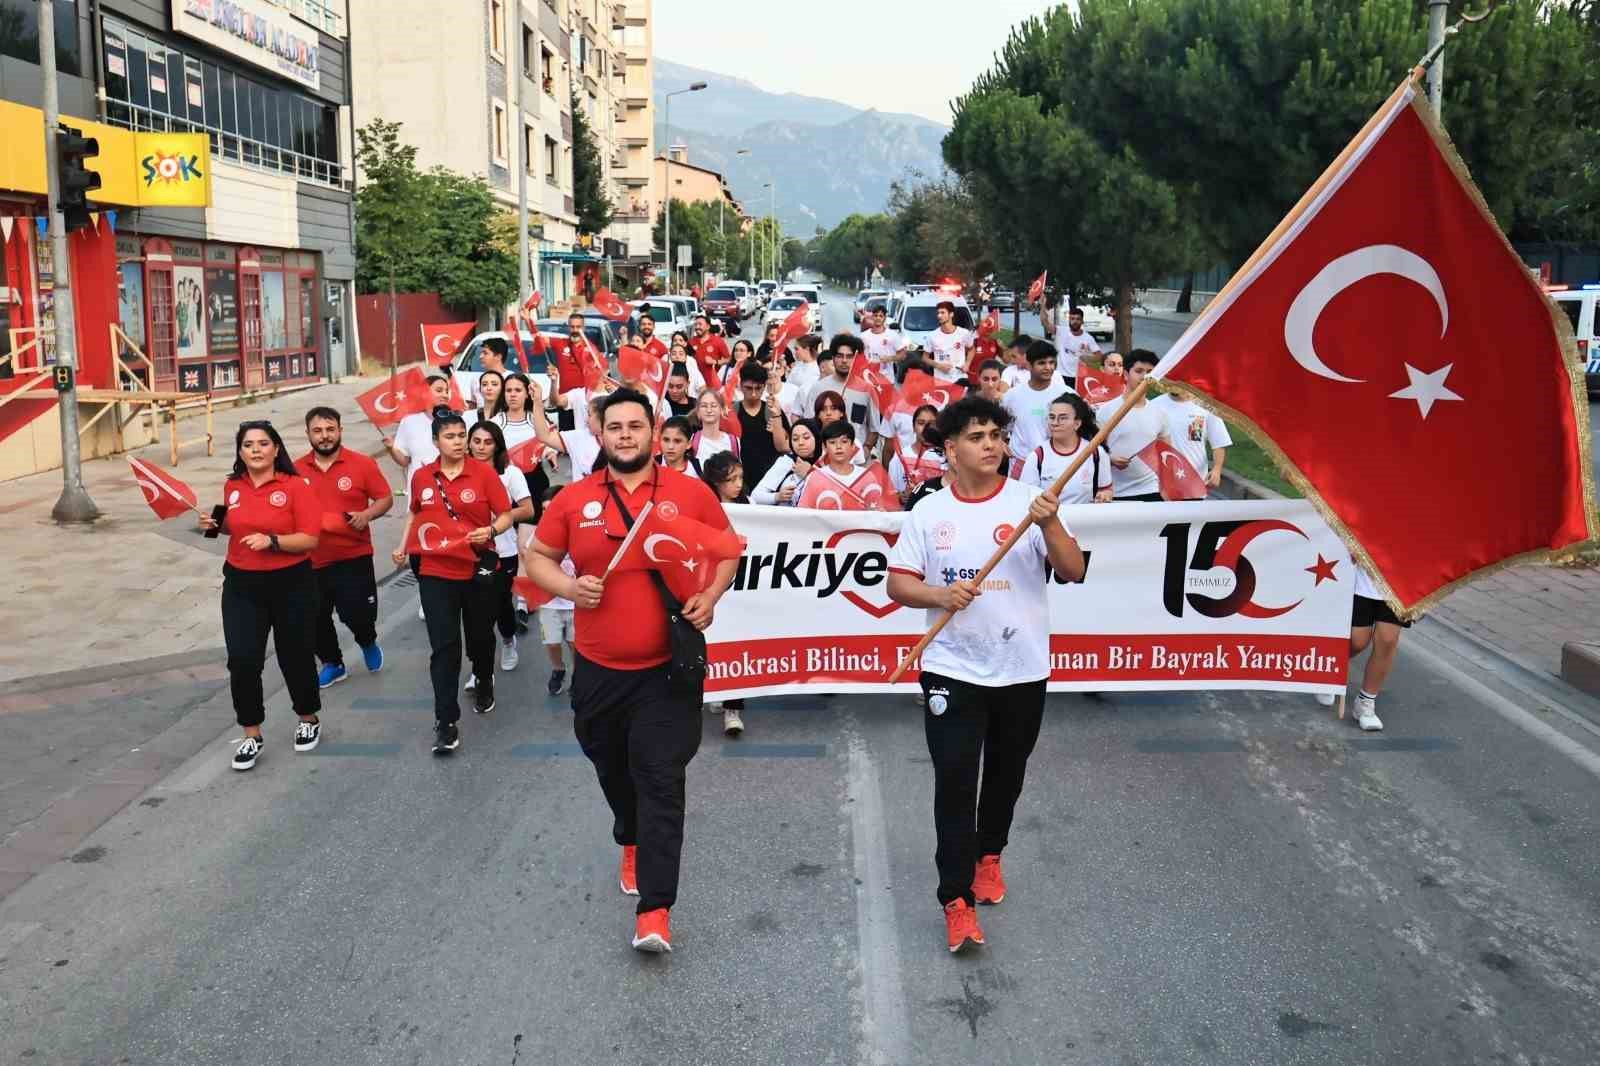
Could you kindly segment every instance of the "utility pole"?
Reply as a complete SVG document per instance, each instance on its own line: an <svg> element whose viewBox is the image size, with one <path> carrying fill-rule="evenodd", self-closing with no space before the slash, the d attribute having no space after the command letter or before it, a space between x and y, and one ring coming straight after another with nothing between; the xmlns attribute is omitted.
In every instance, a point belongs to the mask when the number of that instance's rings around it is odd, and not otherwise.
<svg viewBox="0 0 1600 1066"><path fill-rule="evenodd" d="M74 310L71 281L71 263L61 199L62 194L57 139L60 118L56 60L53 0L38 0L39 52L42 79L49 227L53 261L53 303L56 339L55 364L62 449L63 490L51 514L57 522L83 523L92 521L101 514L83 485L76 384L77 365Z"/></svg>
<svg viewBox="0 0 1600 1066"><path fill-rule="evenodd" d="M518 312L525 305L531 294L527 185L528 166L526 130L521 93L522 76L515 70L515 64L508 64L512 88L511 93L514 115L515 128L506 132L515 142L512 158L517 170L518 204L518 243L519 283ZM512 338L514 352L521 352L520 338ZM503 38L508 42L514 39L508 34Z"/></svg>
<svg viewBox="0 0 1600 1066"><path fill-rule="evenodd" d="M1445 60L1442 46L1446 35L1446 21L1448 16L1449 0L1429 0L1429 23L1428 42L1430 54L1436 53L1427 73L1427 86L1430 105L1442 123L1442 110Z"/></svg>

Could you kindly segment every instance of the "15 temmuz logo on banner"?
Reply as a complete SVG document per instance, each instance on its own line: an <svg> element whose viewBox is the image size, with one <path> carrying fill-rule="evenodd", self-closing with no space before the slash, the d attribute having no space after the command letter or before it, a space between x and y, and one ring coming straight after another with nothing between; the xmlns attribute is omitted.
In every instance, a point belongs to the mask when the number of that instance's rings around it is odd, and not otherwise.
<svg viewBox="0 0 1600 1066"><path fill-rule="evenodd" d="M1243 552L1260 535L1274 531L1290 532L1309 540L1302 530L1288 522L1276 519L1211 522L1201 524L1191 557L1189 548L1192 523L1173 523L1164 527L1159 535L1167 541L1163 586L1163 603L1168 613L1177 618L1183 617L1185 603L1196 612L1214 620L1239 615L1259 619L1279 616L1297 607L1303 599L1281 606L1258 605L1254 599L1258 584L1257 570ZM1219 597L1188 589L1195 584L1209 584L1221 590L1231 583L1218 570L1232 572L1232 588Z"/></svg>

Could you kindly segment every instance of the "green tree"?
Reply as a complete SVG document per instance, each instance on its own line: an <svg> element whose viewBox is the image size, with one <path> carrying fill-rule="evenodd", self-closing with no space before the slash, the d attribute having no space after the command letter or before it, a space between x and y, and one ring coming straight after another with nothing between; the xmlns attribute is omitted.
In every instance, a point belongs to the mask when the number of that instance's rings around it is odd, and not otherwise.
<svg viewBox="0 0 1600 1066"><path fill-rule="evenodd" d="M422 181L415 164L417 149L400 141L400 124L377 119L357 130L357 162L361 181L356 196L357 291L368 293L388 291L390 306L389 348L392 361L397 351L395 296L398 291L419 291L425 275L423 245L427 239L430 219L425 216Z"/></svg>
<svg viewBox="0 0 1600 1066"><path fill-rule="evenodd" d="M467 177L436 167L421 177L425 200L433 220L425 268L426 288L448 305L478 309L502 309L517 297L519 278L516 243L516 217L511 211L497 204L487 183L480 177Z"/></svg>
<svg viewBox="0 0 1600 1066"><path fill-rule="evenodd" d="M598 142L593 133L578 96L575 92L571 100L573 151L573 190L574 208L578 217L577 229L580 233L599 234L612 222L613 206L605 190L603 165Z"/></svg>

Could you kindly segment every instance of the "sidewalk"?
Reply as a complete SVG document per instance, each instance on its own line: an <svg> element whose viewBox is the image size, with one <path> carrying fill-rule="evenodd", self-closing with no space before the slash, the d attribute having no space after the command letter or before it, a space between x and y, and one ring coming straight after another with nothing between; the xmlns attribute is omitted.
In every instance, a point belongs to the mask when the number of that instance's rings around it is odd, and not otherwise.
<svg viewBox="0 0 1600 1066"><path fill-rule="evenodd" d="M62 486L60 470L0 483L0 550L9 562L17 585L0 606L0 686L22 679L213 650L218 663L223 658L219 606L225 540L203 540L191 515L160 522L146 504L123 455L89 461L84 467L85 486L104 516L90 526L58 527L49 516ZM382 451L379 433L360 412L353 399L377 380L349 379L343 382L281 394L263 402L216 412L216 455L186 448L173 474L194 488L203 509L220 500L220 487L232 468L236 427L243 421L266 418L279 427L293 459L307 452L303 412L322 404L342 411L346 446L375 456ZM372 526L380 579L391 570L386 557L398 543L404 512L401 504ZM166 445L152 445L130 453L168 470ZM385 456L379 464L397 486L401 471Z"/></svg>

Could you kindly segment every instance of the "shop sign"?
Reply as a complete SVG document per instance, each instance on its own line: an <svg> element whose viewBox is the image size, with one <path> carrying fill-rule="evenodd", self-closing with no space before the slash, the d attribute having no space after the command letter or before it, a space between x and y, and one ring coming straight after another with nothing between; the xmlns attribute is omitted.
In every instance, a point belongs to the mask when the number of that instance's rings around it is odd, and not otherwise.
<svg viewBox="0 0 1600 1066"><path fill-rule="evenodd" d="M319 38L317 33L297 24L287 12L262 0L171 0L172 23L175 31L197 39L248 62L292 79L313 90L320 89Z"/></svg>
<svg viewBox="0 0 1600 1066"><path fill-rule="evenodd" d="M135 151L138 162L138 199L141 206L205 207L210 205L210 142L207 134L151 133L135 134Z"/></svg>

